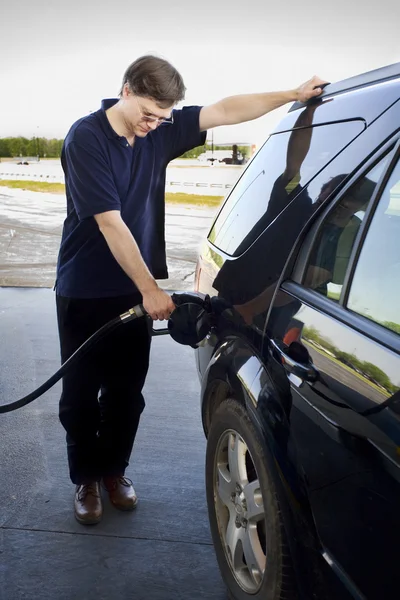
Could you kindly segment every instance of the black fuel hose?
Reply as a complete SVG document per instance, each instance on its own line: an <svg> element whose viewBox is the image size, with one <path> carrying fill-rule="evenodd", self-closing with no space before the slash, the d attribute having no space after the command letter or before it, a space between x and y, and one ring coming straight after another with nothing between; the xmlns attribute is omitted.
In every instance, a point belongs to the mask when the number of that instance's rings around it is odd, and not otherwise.
<svg viewBox="0 0 400 600"><path fill-rule="evenodd" d="M129 321L143 316L146 314L142 306L138 305L125 313L115 318L107 323L98 330L90 337L72 354L68 360L63 363L59 370L54 373L51 377L38 388L24 397L11 403L0 405L0 414L10 412L18 409L32 402L42 395L59 381L68 369L72 366L97 344L99 340L109 334L120 325Z"/></svg>

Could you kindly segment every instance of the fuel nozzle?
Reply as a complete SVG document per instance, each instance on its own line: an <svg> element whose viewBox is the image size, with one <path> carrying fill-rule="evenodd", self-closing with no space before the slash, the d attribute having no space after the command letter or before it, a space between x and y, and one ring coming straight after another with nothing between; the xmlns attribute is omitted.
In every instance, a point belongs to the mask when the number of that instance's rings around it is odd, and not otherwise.
<svg viewBox="0 0 400 600"><path fill-rule="evenodd" d="M167 327L159 329L151 328L151 336L157 336L169 334L177 343L195 348L205 339L217 322L220 315L227 309L232 307L224 299L193 292L176 292L171 295L172 300L175 304L175 308L169 318ZM119 317L125 322L147 315L142 305L137 305Z"/></svg>
<svg viewBox="0 0 400 600"><path fill-rule="evenodd" d="M178 343L196 348L206 337L212 328L212 321L210 297L188 292L181 292L179 293L174 293L171 297L176 307L172 313L168 321L168 331L172 338Z"/></svg>
<svg viewBox="0 0 400 600"><path fill-rule="evenodd" d="M196 348L206 337L217 323L219 316L226 310L232 308L231 305L222 298L188 292L180 292L172 294L172 299L176 307L172 313L168 322L168 330L171 336L176 342Z"/></svg>

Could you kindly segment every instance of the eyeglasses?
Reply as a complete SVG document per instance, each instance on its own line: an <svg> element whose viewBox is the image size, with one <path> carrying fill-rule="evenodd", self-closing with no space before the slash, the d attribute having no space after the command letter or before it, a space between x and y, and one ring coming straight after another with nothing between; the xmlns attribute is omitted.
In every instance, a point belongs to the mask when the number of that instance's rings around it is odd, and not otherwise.
<svg viewBox="0 0 400 600"><path fill-rule="evenodd" d="M138 106L139 111L141 118L141 120L147 123L157 123L157 125L172 124L174 123L173 114L172 112L170 118L159 117L147 115L144 115L138 100L137 100L136 96L134 96Z"/></svg>

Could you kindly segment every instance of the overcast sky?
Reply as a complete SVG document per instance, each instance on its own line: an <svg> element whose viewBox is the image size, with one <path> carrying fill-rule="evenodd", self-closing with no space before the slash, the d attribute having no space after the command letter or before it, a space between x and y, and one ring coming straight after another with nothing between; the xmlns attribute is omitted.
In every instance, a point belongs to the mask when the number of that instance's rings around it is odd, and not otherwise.
<svg viewBox="0 0 400 600"><path fill-rule="evenodd" d="M400 60L399 32L400 2L380 0L371 8L359 0L336 0L327 6L324 2L249 0L243 2L220 0L170 0L162 3L158 0L119 0L112 2L81 0L21 0L10 2L2 0L0 11L0 137L14 135L56 137L62 138L75 120L99 107L101 98L117 96L123 73L128 64L144 53L155 53L171 61L183 75L187 89L185 104L209 104L227 95L293 88L316 73L328 81L335 81ZM214 130L214 141L243 141L259 143L283 113L281 109L255 122Z"/></svg>

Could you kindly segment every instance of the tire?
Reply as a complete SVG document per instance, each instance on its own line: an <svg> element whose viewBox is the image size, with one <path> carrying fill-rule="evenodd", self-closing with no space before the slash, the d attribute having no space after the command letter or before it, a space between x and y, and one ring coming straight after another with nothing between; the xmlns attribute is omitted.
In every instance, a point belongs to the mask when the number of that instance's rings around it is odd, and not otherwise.
<svg viewBox="0 0 400 600"><path fill-rule="evenodd" d="M297 596L291 563L276 492L274 477L268 467L265 452L258 433L242 405L233 399L227 399L221 403L213 416L207 441L206 464L206 490L210 527L219 568L232 600L295 600Z"/></svg>

